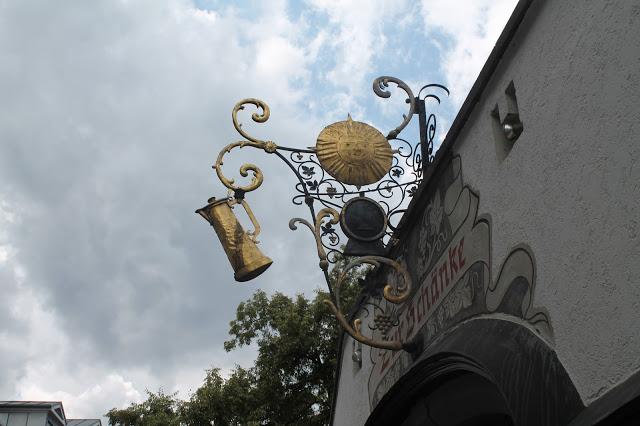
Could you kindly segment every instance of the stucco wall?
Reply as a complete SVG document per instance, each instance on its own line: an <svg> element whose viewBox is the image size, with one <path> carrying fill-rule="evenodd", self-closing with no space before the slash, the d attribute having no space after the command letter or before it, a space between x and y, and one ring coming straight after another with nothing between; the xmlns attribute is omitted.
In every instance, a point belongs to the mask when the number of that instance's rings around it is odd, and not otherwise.
<svg viewBox="0 0 640 426"><path fill-rule="evenodd" d="M548 1L542 7L531 10L507 54L455 147L462 158L464 178L480 192L480 212L490 214L493 221L493 276L511 247L522 242L530 245L537 260L537 289L534 304L548 309L555 333L555 349L587 405L640 367L640 262L640 242L638 238L640 215L640 93L640 4L632 1L606 1L576 2ZM504 90L513 79L519 110L525 130L502 163L497 159L490 115L496 103L504 103Z"/></svg>
<svg viewBox="0 0 640 426"><path fill-rule="evenodd" d="M536 257L536 291L533 305L547 308L555 336L554 348L587 406L640 368L640 336L637 326L640 322L640 241L638 237L640 216L640 54L640 4L634 1L612 1L567 2L535 1L452 150L461 156L464 179L480 195L479 214L489 214L492 225L492 277L496 276L503 260L514 246L525 242ZM346 338L335 415L335 425L362 425L368 416L367 383L370 367L367 348L363 347L363 367L354 373L351 340ZM512 80L515 86L519 112L524 125L523 133L504 159L497 153L492 112L497 102L502 113L505 109L505 90Z"/></svg>

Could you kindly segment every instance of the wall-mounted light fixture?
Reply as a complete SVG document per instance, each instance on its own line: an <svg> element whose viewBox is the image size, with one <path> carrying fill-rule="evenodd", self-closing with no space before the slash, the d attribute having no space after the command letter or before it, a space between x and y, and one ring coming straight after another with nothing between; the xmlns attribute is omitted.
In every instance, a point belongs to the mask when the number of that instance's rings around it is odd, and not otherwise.
<svg viewBox="0 0 640 426"><path fill-rule="evenodd" d="M509 113L505 117L502 123L503 129L505 136L510 142L514 142L519 137L523 130L523 123L521 122L518 114Z"/></svg>
<svg viewBox="0 0 640 426"><path fill-rule="evenodd" d="M233 127L246 139L228 145L221 150L213 167L222 183L230 192L221 199L210 198L207 205L195 211L212 225L231 263L236 281L251 280L265 271L273 261L259 251L257 238L260 226L245 198L246 194L260 187L264 179L262 171L255 164L243 164L238 171L243 178L251 177L245 186L225 176L222 168L225 155L237 148L251 147L279 157L295 176L293 203L297 205L305 204L309 209L310 219L292 218L288 224L293 231L300 223L311 231L315 240L320 268L323 272L331 298L325 301L345 331L359 342L374 347L393 350L408 349L409 343L394 340L385 335L378 338L367 337L361 333L361 319L356 319L350 325L340 307L340 290L350 270L364 264L390 267L397 273L398 281L384 286L382 295L389 303L403 303L411 293L411 279L405 267L395 260L387 257L388 249L385 245L396 229L390 221L393 216L402 214L408 198L412 197L422 181L424 171L433 161L436 130L436 116L426 113L426 101L431 99L440 104L440 98L433 91L449 92L447 88L436 83L423 86L416 97L404 82L394 77L385 76L374 79L373 90L378 97L390 98L389 83L393 83L407 94L408 111L400 125L385 136L373 126L348 118L325 127L318 136L315 147L303 149L281 146L272 141L260 140L246 133L238 119L238 113L251 104L259 110L251 115L254 122L263 123L269 119L270 111L266 103L257 99L245 99L237 103L232 110ZM420 140L415 144L399 137L414 115L418 115ZM328 268L342 256L354 257L338 274L337 282L331 283ZM233 209L241 205L255 228L251 231L245 231L235 216ZM343 251L337 223L348 240Z"/></svg>

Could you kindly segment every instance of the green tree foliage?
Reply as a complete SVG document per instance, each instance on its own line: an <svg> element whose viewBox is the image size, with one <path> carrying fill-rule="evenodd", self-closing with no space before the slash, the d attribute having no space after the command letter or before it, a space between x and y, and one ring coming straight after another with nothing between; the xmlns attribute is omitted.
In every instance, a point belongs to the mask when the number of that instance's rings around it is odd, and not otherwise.
<svg viewBox="0 0 640 426"><path fill-rule="evenodd" d="M178 413L180 403L176 398L176 394L167 395L160 389L157 394L147 391L147 399L143 402L139 404L132 403L130 406L124 409L111 409L106 415L110 425L129 426L180 426L180 421Z"/></svg>
<svg viewBox="0 0 640 426"><path fill-rule="evenodd" d="M224 380L220 375L218 369L207 370L204 382L191 397L189 401L183 402L180 412L181 421L188 425L209 425L212 420L215 425L259 425L254 419L258 417L255 413L255 397L251 391L255 384L255 378L250 371L237 367L228 379Z"/></svg>
<svg viewBox="0 0 640 426"><path fill-rule="evenodd" d="M292 299L278 292L270 298L263 292L259 291L249 300L238 307L236 319L231 323L230 334L234 337L225 343L225 349L229 351L238 346L249 344L254 340L258 346L258 356L251 372L255 379L255 385L251 392L256 396L258 421L280 424L325 424L329 406L329 394L335 369L336 329L330 325L330 314L321 301L325 296L319 293L311 302L302 296Z"/></svg>
<svg viewBox="0 0 640 426"><path fill-rule="evenodd" d="M337 346L340 329L331 312L322 301L330 296L319 290L311 300L300 294L292 298L279 292L269 296L264 291L257 291L251 298L238 306L235 319L230 322L230 339L223 344L227 352L246 345L257 344L258 354L253 367L245 369L238 366L226 380L220 374L218 369L207 370L203 384L193 393L188 401L177 402L174 395L148 393L148 400L121 410L112 409L107 415L110 426L185 425L207 426L213 419L215 426L240 425L326 425L329 420L331 397L337 360ZM359 292L358 280L367 272L365 268L355 268L348 275L341 289L342 306L346 310L353 304ZM346 262L343 258L331 274L332 283L337 279L337 270L341 270Z"/></svg>

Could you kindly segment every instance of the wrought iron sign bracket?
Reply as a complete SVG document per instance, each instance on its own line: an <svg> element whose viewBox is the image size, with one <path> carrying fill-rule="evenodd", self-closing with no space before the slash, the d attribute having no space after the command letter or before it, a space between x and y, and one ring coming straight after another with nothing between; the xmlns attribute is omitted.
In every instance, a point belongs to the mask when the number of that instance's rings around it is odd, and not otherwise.
<svg viewBox="0 0 640 426"><path fill-rule="evenodd" d="M406 93L410 111L403 116L403 121L385 137L376 128L350 118L327 126L318 137L315 147L303 149L287 147L253 137L244 130L237 115L250 104L259 110L251 115L253 122L264 123L269 119L270 110L266 102L253 98L245 99L237 103L232 110L233 126L244 139L227 145L220 152L213 166L220 181L230 192L221 201L211 197L206 206L196 211L213 226L233 267L236 281L246 281L257 277L271 265L272 260L260 252L256 238L260 231L260 226L246 200L246 194L259 188L265 177L258 166L250 163L241 165L239 175L250 180L242 185L223 173L224 157L234 149L254 148L279 157L296 177L292 202L296 205L306 204L311 219L292 218L288 226L295 231L300 223L312 232L316 245L320 268L323 272L331 298L325 301L341 326L351 337L365 345L392 350L411 350L416 342L401 342L383 335L379 338L369 337L362 333L362 320L356 318L351 325L343 313L340 302L340 290L352 269L362 265L385 266L396 273L399 282L383 285L382 297L389 303L401 304L410 296L412 288L411 278L406 268L399 261L386 257L385 240L393 242L393 217L404 212L407 198L412 197L422 180L424 170L433 161L436 120L434 113L427 115L426 101L431 98L439 104L441 99L432 91L450 92L444 86L437 84L425 85L415 97L408 85L394 77L384 76L373 80L373 91L381 98L390 98L389 84L393 83ZM416 145L399 137L414 115L418 115L420 140ZM254 227L253 231L245 232L232 211L238 205L242 206ZM329 267L343 257L353 258L337 275L337 280L332 284L329 274ZM378 315L373 320L391 326L394 320ZM341 241L341 233L349 238L345 246ZM321 208L316 214L316 205Z"/></svg>

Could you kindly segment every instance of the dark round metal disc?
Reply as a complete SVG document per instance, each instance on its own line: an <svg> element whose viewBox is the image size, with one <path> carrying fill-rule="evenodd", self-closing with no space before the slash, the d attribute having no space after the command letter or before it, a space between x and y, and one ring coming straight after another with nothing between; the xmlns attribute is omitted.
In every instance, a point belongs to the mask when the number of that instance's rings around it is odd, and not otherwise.
<svg viewBox="0 0 640 426"><path fill-rule="evenodd" d="M387 226L387 217L382 207L372 199L364 197L360 197L349 200L343 207L340 217L340 225L345 234L350 238L362 241L373 241L383 237Z"/></svg>

